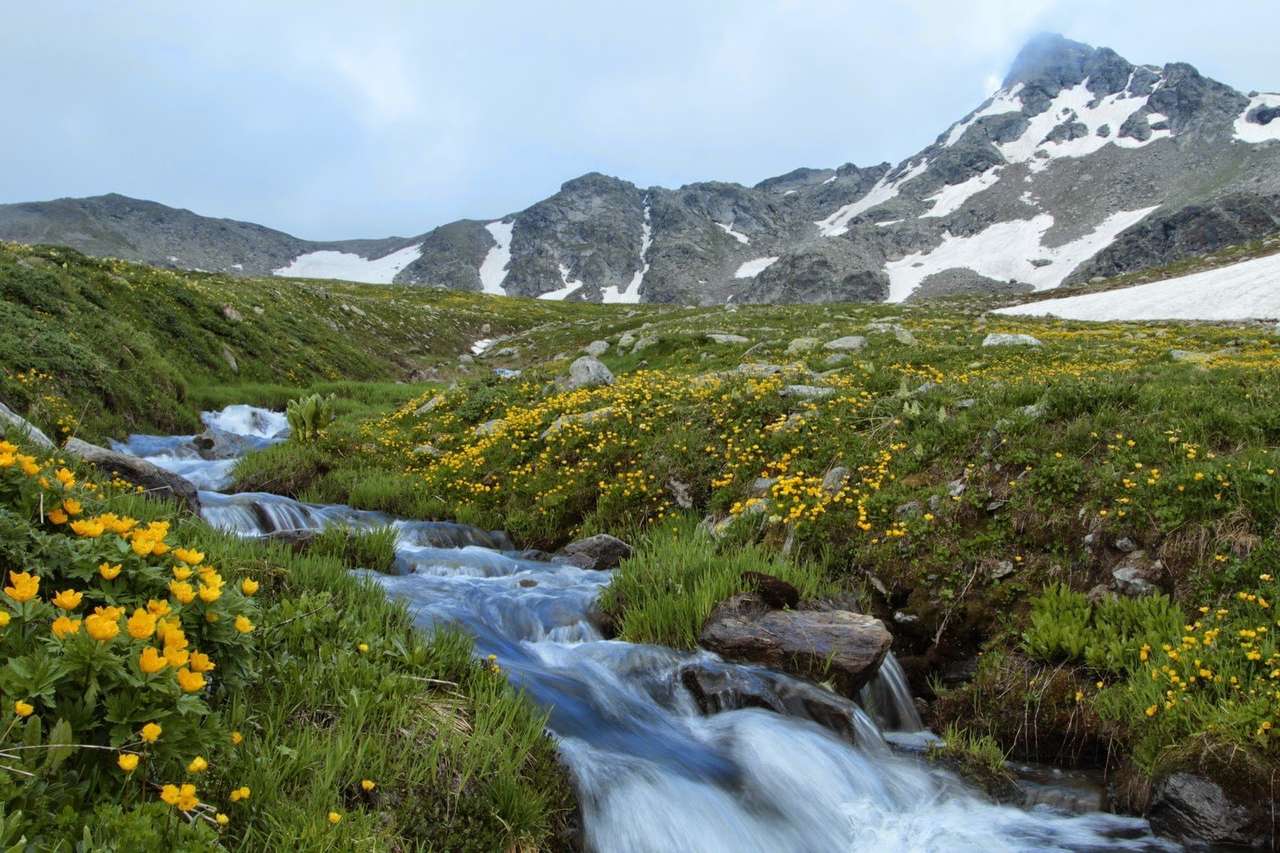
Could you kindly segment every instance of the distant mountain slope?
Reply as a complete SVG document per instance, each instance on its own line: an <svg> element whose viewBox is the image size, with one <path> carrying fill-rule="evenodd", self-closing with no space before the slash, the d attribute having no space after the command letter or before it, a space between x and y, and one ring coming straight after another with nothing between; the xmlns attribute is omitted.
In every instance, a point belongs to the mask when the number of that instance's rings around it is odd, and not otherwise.
<svg viewBox="0 0 1280 853"><path fill-rule="evenodd" d="M274 274L441 285L456 289L573 300L668 303L898 301L959 292L1028 292L1149 267L1280 231L1280 94L1242 93L1201 75L1188 64L1134 65L1113 52L1048 35L1035 38L1017 55L1000 89L971 113L946 128L930 146L896 164L796 170L749 187L719 181L650 189L595 172L567 181L556 194L523 210L490 220L459 220L413 238L318 243L246 223L209 218L119 196L0 206L0 237L11 240L64 243L85 251L159 264L249 274Z"/></svg>

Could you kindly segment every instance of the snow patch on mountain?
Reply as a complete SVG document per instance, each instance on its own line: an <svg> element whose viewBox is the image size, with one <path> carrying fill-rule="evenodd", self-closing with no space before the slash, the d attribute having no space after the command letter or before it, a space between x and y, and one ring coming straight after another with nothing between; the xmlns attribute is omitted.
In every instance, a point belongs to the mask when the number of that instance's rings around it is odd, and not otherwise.
<svg viewBox="0 0 1280 853"><path fill-rule="evenodd" d="M996 146L1009 163L1027 162L1031 171L1042 171L1053 159L1069 157L1084 157L1112 144L1125 148L1139 148L1172 135L1169 129L1156 130L1145 140L1119 136L1120 127L1135 113L1147 105L1148 95L1131 96L1127 89L1098 99L1087 87L1088 79L1077 85L1060 91L1046 110L1030 118L1028 127L1019 138ZM1063 123L1080 123L1087 129L1085 133L1073 139L1049 142L1048 135ZM1109 132L1101 137L1098 132L1105 125Z"/></svg>
<svg viewBox="0 0 1280 853"><path fill-rule="evenodd" d="M739 279L746 278L754 278L778 260L780 257L763 257L754 259L747 261L740 265L734 274L734 277Z"/></svg>
<svg viewBox="0 0 1280 853"><path fill-rule="evenodd" d="M510 247L515 222L494 221L483 226L495 239L495 245L489 249L479 268L479 274L483 292L495 295L505 295L506 292L502 285L506 277L511 257Z"/></svg>
<svg viewBox="0 0 1280 853"><path fill-rule="evenodd" d="M272 270L274 276L304 278L335 279L367 283L391 283L396 274L421 256L421 246L411 245L377 259L368 259L356 254L330 250L315 251L298 256L287 266Z"/></svg>
<svg viewBox="0 0 1280 853"><path fill-rule="evenodd" d="M742 244L747 245L751 242L747 235L743 233L734 230L732 222L727 224L718 222L713 222L716 226Z"/></svg>
<svg viewBox="0 0 1280 853"><path fill-rule="evenodd" d="M1234 122L1234 138L1243 142L1255 144L1270 141L1280 141L1280 117L1273 118L1268 124L1262 124L1248 120L1249 114L1258 109L1280 109L1280 93L1263 93L1251 97L1248 105Z"/></svg>
<svg viewBox="0 0 1280 853"><path fill-rule="evenodd" d="M933 203L933 207L920 217L941 217L946 216L958 209L971 197L993 186L998 182L1000 167L995 166L958 184L943 186L939 192L923 199Z"/></svg>
<svg viewBox="0 0 1280 853"><path fill-rule="evenodd" d="M995 223L975 235L962 237L946 234L941 244L929 252L918 252L884 264L890 279L889 303L905 301L929 275L954 269L967 269L997 281L1014 281L1031 285L1037 291L1057 286L1080 264L1111 243L1119 233L1135 224L1157 207L1150 207L1132 211L1120 211L1109 216L1091 233L1071 242L1055 247L1043 246L1043 236L1054 224L1054 217L1047 212L1028 219Z"/></svg>
<svg viewBox="0 0 1280 853"><path fill-rule="evenodd" d="M625 290L619 291L616 286L610 285L602 290L602 303L617 303L636 304L640 302L640 287L646 273L650 270L650 265L647 259L648 252L652 244L652 231L649 205L645 203L642 227L642 239L639 255L640 267Z"/></svg>
<svg viewBox="0 0 1280 853"><path fill-rule="evenodd" d="M919 164L912 166L891 181L883 177L861 198L838 209L825 219L815 222L821 235L830 237L844 235L848 230L848 222L858 215L896 197L902 185L925 172L929 161L925 157Z"/></svg>
<svg viewBox="0 0 1280 853"><path fill-rule="evenodd" d="M1185 320L1204 320L1211 321L1280 318L1280 253L1207 271L1158 282L1114 290L1038 302L999 309L994 313L1029 316L1052 316L1064 319L1096 321Z"/></svg>
<svg viewBox="0 0 1280 853"><path fill-rule="evenodd" d="M1009 89L1002 89L996 92L989 101L966 119L953 125L942 147L950 147L960 140L969 127L983 117L1020 111L1023 105L1019 94L1025 85L1020 82Z"/></svg>
<svg viewBox="0 0 1280 853"><path fill-rule="evenodd" d="M570 281L568 277L570 270L563 264L559 264L559 272L563 287L555 290L539 294L537 298L545 300L560 301L565 299L584 286L582 281Z"/></svg>

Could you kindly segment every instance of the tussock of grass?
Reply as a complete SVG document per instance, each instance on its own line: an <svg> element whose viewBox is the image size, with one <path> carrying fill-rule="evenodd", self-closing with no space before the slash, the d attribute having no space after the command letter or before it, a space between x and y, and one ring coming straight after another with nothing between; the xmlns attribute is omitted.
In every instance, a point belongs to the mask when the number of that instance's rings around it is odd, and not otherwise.
<svg viewBox="0 0 1280 853"><path fill-rule="evenodd" d="M337 526L327 528L311 540L308 547L314 553L339 559L348 567L387 573L392 570L395 560L395 550L398 534L394 527L386 526L368 529L357 529L346 527Z"/></svg>
<svg viewBox="0 0 1280 853"><path fill-rule="evenodd" d="M691 518L682 518L650 531L635 554L621 564L603 598L603 605L618 621L621 638L634 642L660 644L681 648L695 648L700 627L716 604L738 592L747 591L750 585L740 577L744 572L753 571L774 575L796 586L803 599L823 595L832 590L818 569L810 565L793 563L755 544L721 549Z"/></svg>

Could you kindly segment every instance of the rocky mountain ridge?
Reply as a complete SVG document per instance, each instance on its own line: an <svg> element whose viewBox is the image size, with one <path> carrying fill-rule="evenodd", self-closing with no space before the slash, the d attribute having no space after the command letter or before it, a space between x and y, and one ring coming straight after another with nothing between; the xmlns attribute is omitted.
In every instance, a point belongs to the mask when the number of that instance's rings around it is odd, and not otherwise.
<svg viewBox="0 0 1280 853"><path fill-rule="evenodd" d="M458 220L414 237L318 243L248 223L212 219L119 195L0 206L0 239L66 244L86 252L172 266L249 275L272 274L420 284L548 299L705 304L758 302L900 301L963 291L1025 292L1161 264L1280 230L1280 94L1241 93L1182 64L1134 65L1113 52L1047 34L1031 41L1016 57L1000 89L923 150L895 165L794 170L751 186L706 181L674 189L645 187L594 172L568 181L553 196L494 220Z"/></svg>

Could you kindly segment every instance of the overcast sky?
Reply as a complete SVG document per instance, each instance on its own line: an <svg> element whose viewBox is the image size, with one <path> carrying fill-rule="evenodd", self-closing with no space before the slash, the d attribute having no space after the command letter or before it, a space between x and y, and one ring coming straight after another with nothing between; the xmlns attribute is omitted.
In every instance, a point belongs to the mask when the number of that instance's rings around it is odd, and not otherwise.
<svg viewBox="0 0 1280 853"><path fill-rule="evenodd" d="M963 0L834 0L454 1L221 0L213 3L1 0L0 69L4 97L0 136L0 202L115 192L263 224L316 240L415 234L459 217L491 218L524 208L575 176L594 169L649 186L717 179L751 183L796 167L898 161L926 145L986 97L1029 35L1045 29L1116 50L1135 63L1184 61L1239 89L1280 90L1275 34L1280 31L1278 0Z"/></svg>

